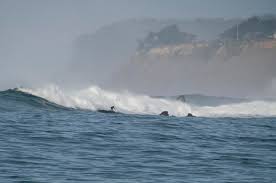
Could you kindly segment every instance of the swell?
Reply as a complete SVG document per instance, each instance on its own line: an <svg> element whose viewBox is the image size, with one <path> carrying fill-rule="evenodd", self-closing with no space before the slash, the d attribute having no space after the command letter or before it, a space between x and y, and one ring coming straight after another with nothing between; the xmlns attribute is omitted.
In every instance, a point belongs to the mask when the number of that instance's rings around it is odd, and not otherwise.
<svg viewBox="0 0 276 183"><path fill-rule="evenodd" d="M12 111L19 110L23 108L26 108L31 107L37 109L59 110L63 109L62 110L66 109L64 106L56 104L41 97L30 94L31 93L24 92L17 88L13 88L15 89L10 89L3 91L0 92L0 111Z"/></svg>

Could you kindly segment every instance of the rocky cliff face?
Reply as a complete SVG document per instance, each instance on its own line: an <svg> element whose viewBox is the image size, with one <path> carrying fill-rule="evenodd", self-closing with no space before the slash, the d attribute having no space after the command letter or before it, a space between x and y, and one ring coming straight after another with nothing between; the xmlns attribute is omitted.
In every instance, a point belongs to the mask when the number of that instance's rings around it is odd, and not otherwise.
<svg viewBox="0 0 276 183"><path fill-rule="evenodd" d="M108 83L107 86L114 88L122 88L153 95L175 95L185 93L199 93L212 95L237 96L243 97L248 96L271 95L276 92L275 79L276 61L275 63L276 52L273 40L264 33L262 40L247 39L249 35L256 35L252 34L243 33L243 39L237 41L232 36L220 39L216 39L220 34L229 28L231 35L235 29L236 25L241 20L231 20L227 21L222 19L185 21L173 20L160 21L148 19L146 20L132 20L117 23L104 27L94 34L89 34L81 37L76 41L76 45L74 61L71 68L77 73L73 77L83 81L83 79L90 83L97 84ZM242 30L252 30L246 28L246 26L242 26ZM167 30L171 25L177 25L178 29L173 26Z"/></svg>
<svg viewBox="0 0 276 183"><path fill-rule="evenodd" d="M174 45L164 46L149 49L147 52L136 52L131 61L119 70L115 75L113 82L117 87L130 89L139 92L149 93L153 95L169 95L183 93L202 93L211 95L240 96L240 97L251 96L273 95L273 88L272 84L276 77L276 47L264 47L262 42L254 42L246 43L240 42L232 43L232 45L220 44L211 44L205 43L194 43Z"/></svg>
<svg viewBox="0 0 276 183"><path fill-rule="evenodd" d="M241 21L240 19L233 19L229 20L219 19L208 19L186 20L172 20L174 19L167 20L145 19L133 19L114 23L113 24L104 26L94 33L89 33L85 35L81 35L74 43L73 58L70 73L72 76L70 82L83 83L86 81L89 83L110 85L106 81L110 78L113 73L120 69L121 65L126 64L134 54L140 40L147 36L151 32L158 32L163 28L170 25L177 25L180 32L186 31L191 32L196 35L201 39L211 40L217 37L221 32L237 23ZM168 41L172 41L171 37L168 37Z"/></svg>

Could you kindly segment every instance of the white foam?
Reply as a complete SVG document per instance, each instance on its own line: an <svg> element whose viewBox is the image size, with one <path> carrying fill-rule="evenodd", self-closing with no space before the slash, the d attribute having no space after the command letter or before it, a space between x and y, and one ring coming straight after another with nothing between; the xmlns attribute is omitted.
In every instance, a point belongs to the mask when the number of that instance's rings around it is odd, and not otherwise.
<svg viewBox="0 0 276 183"><path fill-rule="evenodd" d="M192 110L195 115L198 115L208 117L246 117L267 116L276 116L276 102L258 101L253 101L251 102L247 102L234 104L222 105L214 107L210 107L206 106L202 107L198 106L194 106L193 105Z"/></svg>
<svg viewBox="0 0 276 183"><path fill-rule="evenodd" d="M122 93L117 92L107 91L100 88L96 86L92 86L87 89L85 89L78 91L63 91L58 87L54 85L50 85L43 88L31 89L21 88L20 90L31 94L37 96L41 97L55 103L66 107L86 109L90 110L105 109L110 109L110 106L115 106L118 112L138 114L159 114L163 111L168 111L172 115L179 116L183 116L187 115L190 111L190 106L179 101L164 99L153 98L148 96L142 95L133 94L127 91L121 92Z"/></svg>
<svg viewBox="0 0 276 183"><path fill-rule="evenodd" d="M186 116L190 112L197 116L206 117L218 117L263 116L276 116L276 102L258 101L243 103L224 105L214 107L200 106L191 106L182 102L174 100L154 98L147 96L134 94L127 91L121 92L122 93L104 90L96 86L92 86L86 89L75 91L64 91L55 85L50 85L43 88L31 89L21 88L20 90L43 98L55 103L66 107L86 109L90 110L105 109L109 109L112 105L116 106L116 111L131 114L151 114L155 115L159 114L163 111L169 111L170 115L181 116Z"/></svg>

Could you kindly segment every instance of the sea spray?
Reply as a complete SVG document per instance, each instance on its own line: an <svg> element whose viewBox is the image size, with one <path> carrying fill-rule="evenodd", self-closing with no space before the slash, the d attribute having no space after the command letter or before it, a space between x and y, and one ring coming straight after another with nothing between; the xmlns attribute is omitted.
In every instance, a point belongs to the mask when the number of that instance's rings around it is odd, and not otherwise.
<svg viewBox="0 0 276 183"><path fill-rule="evenodd" d="M131 114L148 114L155 115L159 114L163 111L169 111L170 115L181 116L186 116L191 110L189 105L184 103L180 101L165 99L154 98L144 95L139 95L131 93L127 91L121 92L114 92L105 90L100 88L96 86L92 86L86 89L81 90L77 91L65 91L55 85L51 85L41 88L33 89L21 88L18 90L29 93L33 95L41 97L55 103L66 107L92 110L105 109L109 110L110 106L115 106L117 111L119 112Z"/></svg>
<svg viewBox="0 0 276 183"><path fill-rule="evenodd" d="M21 88L18 90L37 96L66 107L90 110L94 111L100 109L109 110L111 106L115 106L117 111L128 114L142 114L157 115L164 111L168 111L170 115L179 116L186 116L189 112L199 117L245 117L268 116L276 116L276 101L255 101L243 102L232 104L227 104L215 106L203 106L193 105L172 99L159 98L155 98L144 95L135 94L128 91L119 92L115 92L102 89L97 86L91 86L86 89L78 90L66 91L55 85L49 85L45 87L33 89Z"/></svg>
<svg viewBox="0 0 276 183"><path fill-rule="evenodd" d="M234 104L221 105L213 107L207 106L193 106L191 107L193 112L198 115L208 117L248 117L269 116L276 116L276 102L260 101L254 101L250 102L245 102Z"/></svg>

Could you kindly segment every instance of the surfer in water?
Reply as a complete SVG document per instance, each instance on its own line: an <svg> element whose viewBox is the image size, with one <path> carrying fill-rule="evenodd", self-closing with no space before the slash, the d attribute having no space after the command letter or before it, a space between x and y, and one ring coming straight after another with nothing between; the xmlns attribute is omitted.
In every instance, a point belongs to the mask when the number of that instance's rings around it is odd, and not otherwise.
<svg viewBox="0 0 276 183"><path fill-rule="evenodd" d="M169 116L169 115L168 111L164 111L159 114L162 116Z"/></svg>
<svg viewBox="0 0 276 183"><path fill-rule="evenodd" d="M111 106L110 109L111 110L107 110L101 109L97 110L98 112L105 113L117 113L115 110L115 106Z"/></svg>
<svg viewBox="0 0 276 183"><path fill-rule="evenodd" d="M192 114L193 113L188 113L186 117L197 117Z"/></svg>
<svg viewBox="0 0 276 183"><path fill-rule="evenodd" d="M168 111L164 111L159 114L159 115L164 116L170 116ZM193 113L188 113L186 117L197 117L192 114Z"/></svg>

